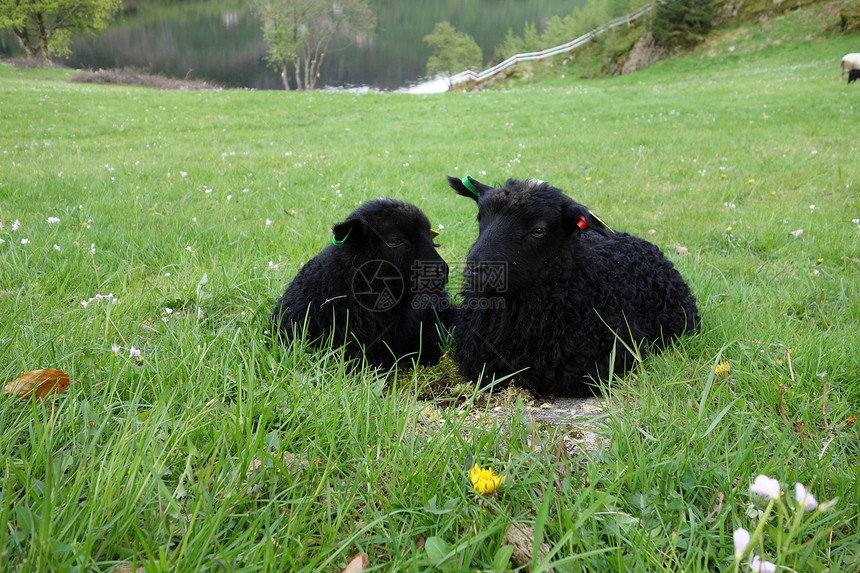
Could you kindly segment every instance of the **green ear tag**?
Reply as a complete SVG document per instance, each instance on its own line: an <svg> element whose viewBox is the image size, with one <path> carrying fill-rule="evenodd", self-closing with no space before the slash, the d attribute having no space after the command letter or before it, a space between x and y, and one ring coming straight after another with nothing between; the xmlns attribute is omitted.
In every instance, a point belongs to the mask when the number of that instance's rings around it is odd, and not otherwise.
<svg viewBox="0 0 860 573"><path fill-rule="evenodd" d="M479 198L480 194L475 187L473 183L474 180L468 175L461 179L462 184L472 193Z"/></svg>
<svg viewBox="0 0 860 573"><path fill-rule="evenodd" d="M332 237L332 244L336 246L340 246L346 241L348 237L351 232L352 228L350 228L346 234L341 240L337 240L335 236Z"/></svg>

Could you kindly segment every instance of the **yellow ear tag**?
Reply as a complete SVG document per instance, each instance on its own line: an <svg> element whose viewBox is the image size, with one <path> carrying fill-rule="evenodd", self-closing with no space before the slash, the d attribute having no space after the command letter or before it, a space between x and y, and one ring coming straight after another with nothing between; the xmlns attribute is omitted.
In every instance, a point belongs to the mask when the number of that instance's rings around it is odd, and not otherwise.
<svg viewBox="0 0 860 573"><path fill-rule="evenodd" d="M440 234L439 232L433 229L430 229L431 238L435 239L435 238L439 236Z"/></svg>
<svg viewBox="0 0 860 573"><path fill-rule="evenodd" d="M616 232L611 228L604 222L600 219L593 213L591 213L591 216L603 225L610 233L614 234Z"/></svg>

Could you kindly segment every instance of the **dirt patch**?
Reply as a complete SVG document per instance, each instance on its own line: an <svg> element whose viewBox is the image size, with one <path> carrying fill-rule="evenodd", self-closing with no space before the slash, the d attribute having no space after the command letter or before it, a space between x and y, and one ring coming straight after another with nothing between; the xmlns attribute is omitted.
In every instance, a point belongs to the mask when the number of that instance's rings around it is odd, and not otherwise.
<svg viewBox="0 0 860 573"><path fill-rule="evenodd" d="M420 424L428 436L442 432L445 426L452 422L458 425L464 437L474 428L488 429L495 425L508 432L513 424L524 424L531 433L530 446L534 448L557 447L557 434L561 435L568 455L579 456L607 448L609 443L602 425L605 412L603 399L595 398L537 397L527 391L512 385L492 393L478 390L474 384L463 382L452 359L446 355L439 364L433 367L419 370L418 376L424 385L419 391Z"/></svg>
<svg viewBox="0 0 860 573"><path fill-rule="evenodd" d="M609 442L601 420L604 410L598 398L558 398L551 400L541 400L524 404L520 401L514 405L487 407L473 407L465 412L455 407L446 407L436 402L419 402L421 427L425 436L445 434L446 426L453 423L465 440L476 429L489 429L494 426L499 426L505 434L510 432L513 424L523 424L529 433L528 445L536 450L550 448L554 451L559 449L559 443L563 443L568 457L579 457L609 448ZM511 394L520 391L512 388Z"/></svg>
<svg viewBox="0 0 860 573"><path fill-rule="evenodd" d="M67 70L69 68L60 64L54 63L46 63L40 58L14 57L9 58L2 58L0 60L13 66L22 69L44 68L61 69Z"/></svg>
<svg viewBox="0 0 860 573"><path fill-rule="evenodd" d="M657 43L650 33L646 33L636 43L631 50L628 58L621 68L621 74L626 75L647 67L665 56L669 52L666 48Z"/></svg>
<svg viewBox="0 0 860 573"><path fill-rule="evenodd" d="M180 80L146 72L133 67L125 67L120 69L102 69L95 71L87 71L77 74L68 80L72 82L123 85L137 85L164 90L182 90L186 91L207 90L215 90L222 89L222 86L206 81L187 78Z"/></svg>

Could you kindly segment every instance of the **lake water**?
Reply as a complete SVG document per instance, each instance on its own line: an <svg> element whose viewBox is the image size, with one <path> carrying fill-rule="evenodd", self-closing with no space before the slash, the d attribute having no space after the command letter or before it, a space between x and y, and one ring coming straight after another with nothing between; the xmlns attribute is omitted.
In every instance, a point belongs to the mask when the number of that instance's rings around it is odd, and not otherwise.
<svg viewBox="0 0 860 573"><path fill-rule="evenodd" d="M136 13L121 16L99 38L79 37L72 44L73 55L65 64L76 68L93 69L133 66L172 77L190 77L214 81L226 86L260 89L283 89L280 77L265 61L266 48L258 22L245 4L227 0L186 2L158 9L146 5L146 0L138 0ZM520 0L371 0L371 7L378 21L377 30L359 42L341 36L326 56L317 86L342 88L360 86L365 89L396 90L419 84L424 91L445 89L442 82L421 84L432 49L422 41L438 21L450 21L457 30L470 34L483 50L485 62L491 62L495 47L501 44L509 28L521 37L525 22L534 22L541 28L552 15L570 15L576 7L584 5L585 0L566 1ZM0 46L0 51L6 55L24 54L8 38Z"/></svg>

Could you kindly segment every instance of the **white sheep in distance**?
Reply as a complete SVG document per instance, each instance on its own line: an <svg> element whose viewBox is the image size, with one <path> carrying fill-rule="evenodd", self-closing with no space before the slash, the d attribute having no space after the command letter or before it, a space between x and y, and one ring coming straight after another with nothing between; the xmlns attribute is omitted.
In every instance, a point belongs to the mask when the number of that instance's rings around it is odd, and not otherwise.
<svg viewBox="0 0 860 573"><path fill-rule="evenodd" d="M842 73L840 77L840 82L844 77L845 73L852 71L850 70L860 69L860 53L849 53L844 56L841 61L841 67Z"/></svg>

